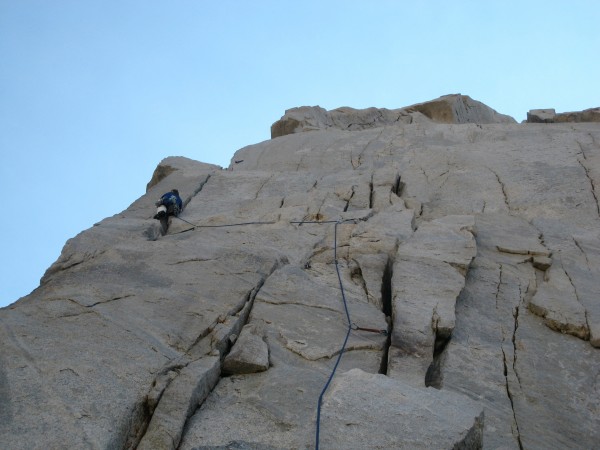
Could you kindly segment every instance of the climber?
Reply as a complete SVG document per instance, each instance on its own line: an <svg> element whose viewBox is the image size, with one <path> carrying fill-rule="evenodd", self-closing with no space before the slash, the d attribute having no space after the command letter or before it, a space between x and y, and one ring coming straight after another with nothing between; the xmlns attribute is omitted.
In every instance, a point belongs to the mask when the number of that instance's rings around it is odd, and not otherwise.
<svg viewBox="0 0 600 450"><path fill-rule="evenodd" d="M169 216L178 216L182 209L182 201L180 197L177 189L174 189L169 192L164 194L155 204L158 207L156 215L153 217L160 220Z"/></svg>

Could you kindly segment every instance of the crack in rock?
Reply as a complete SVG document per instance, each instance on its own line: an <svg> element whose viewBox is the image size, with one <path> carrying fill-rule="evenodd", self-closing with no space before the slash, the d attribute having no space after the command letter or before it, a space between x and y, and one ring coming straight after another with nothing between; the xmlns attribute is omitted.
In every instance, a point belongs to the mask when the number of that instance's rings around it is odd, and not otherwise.
<svg viewBox="0 0 600 450"><path fill-rule="evenodd" d="M591 193L594 198L595 202L596 210L598 216L600 217L600 204L597 193L595 184L594 179L590 176L589 169L581 160L582 159L577 158L577 160L581 167L582 167L589 182L591 187ZM584 159L586 159L585 157L584 155Z"/></svg>
<svg viewBox="0 0 600 450"><path fill-rule="evenodd" d="M501 348L502 353L503 357L503 363L505 383L506 392L511 406L514 426L515 426L516 436L519 447L520 450L523 450L523 446L521 438L521 435L517 419L517 417L514 405L513 395L511 391L510 386L508 375L508 368L506 355L504 349Z"/></svg>
<svg viewBox="0 0 600 450"><path fill-rule="evenodd" d="M218 317L213 324L201 332L193 343L176 363L172 362L161 373L140 408L144 413L141 418L142 422L136 429L136 435L128 438L132 448L143 450L165 449L176 450L185 432L187 422L215 387L221 376L222 360L230 349L232 334L238 336L242 328L247 322L257 295L266 280L279 266L282 262L277 262L271 268L270 272L257 283L247 294L244 302L225 317Z"/></svg>
<svg viewBox="0 0 600 450"><path fill-rule="evenodd" d="M504 202L506 206L510 212L511 208L508 197L505 184L504 184L500 178L499 174L495 171L488 167L488 170L494 174L503 194L504 200Z"/></svg>
<svg viewBox="0 0 600 450"><path fill-rule="evenodd" d="M600 205L596 188L596 184L594 180L590 174L590 170L587 165L582 162L581 159L577 158L578 162L583 169L590 184L591 188L591 192L595 200L596 206L596 212L600 218ZM584 161L588 160L583 144L577 140L576 141L580 148L580 153L583 157ZM592 139L593 143L597 145L594 138L590 132L590 136Z"/></svg>

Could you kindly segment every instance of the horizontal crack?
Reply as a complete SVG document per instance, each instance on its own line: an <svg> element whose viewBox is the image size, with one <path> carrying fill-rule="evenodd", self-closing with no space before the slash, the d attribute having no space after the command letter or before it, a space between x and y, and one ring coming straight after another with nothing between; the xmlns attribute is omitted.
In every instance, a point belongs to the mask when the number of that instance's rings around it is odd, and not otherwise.
<svg viewBox="0 0 600 450"><path fill-rule="evenodd" d="M95 303L88 305L80 305L89 308L96 306L100 304L110 303L111 302L127 298L133 297L136 295L132 294L126 294L128 295L119 296L106 300L99 301Z"/></svg>
<svg viewBox="0 0 600 450"><path fill-rule="evenodd" d="M219 259L217 258L191 258L185 260L177 261L173 263L169 263L166 265L176 265L194 262L202 262L215 261Z"/></svg>
<svg viewBox="0 0 600 450"><path fill-rule="evenodd" d="M320 305L311 304L307 304L302 302L289 302L285 301L285 302L270 301L264 298L257 299L257 301L262 303L274 305L292 305L305 307L325 310L338 313L343 311L333 308Z"/></svg>

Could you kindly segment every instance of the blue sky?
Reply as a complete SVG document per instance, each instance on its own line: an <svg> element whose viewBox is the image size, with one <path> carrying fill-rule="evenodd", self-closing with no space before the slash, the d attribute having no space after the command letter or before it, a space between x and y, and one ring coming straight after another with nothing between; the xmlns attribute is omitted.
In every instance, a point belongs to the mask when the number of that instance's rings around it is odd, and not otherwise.
<svg viewBox="0 0 600 450"><path fill-rule="evenodd" d="M0 307L7 305L34 290L47 267L58 258L65 241L106 217L116 214L142 195L156 165L165 157L179 155L226 167L237 148L270 139L270 127L287 109L303 105L397 108L459 92L523 121L529 109L552 107L560 113L600 106L598 78L600 71L600 1L551 1L455 1L251 0L171 0L0 0L0 179L3 203Z"/></svg>

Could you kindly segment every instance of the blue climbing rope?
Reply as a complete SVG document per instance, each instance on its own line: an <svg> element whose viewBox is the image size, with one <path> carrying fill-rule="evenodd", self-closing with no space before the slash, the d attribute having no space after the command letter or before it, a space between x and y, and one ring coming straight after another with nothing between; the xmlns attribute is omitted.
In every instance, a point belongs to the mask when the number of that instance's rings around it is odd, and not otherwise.
<svg viewBox="0 0 600 450"><path fill-rule="evenodd" d="M337 254L337 226L344 221L336 221L334 229L334 261L344 307L348 324L348 326L344 341L340 350L334 366L331 373L318 398L317 413L316 424L315 449L319 450L320 432L320 422L322 401L323 397L329 386L336 372L338 366L346 347L352 328L352 324L348 308L344 289L338 263Z"/></svg>
<svg viewBox="0 0 600 450"><path fill-rule="evenodd" d="M311 221L291 221L290 224L297 224L300 226L304 224L327 224L334 223L334 261L342 299L347 321L347 331L333 368L318 398L316 424L315 449L319 450L321 411L323 397L335 375L338 366L345 350L350 334L354 330L362 330L372 332L376 332L387 335L387 331L359 327L351 321L344 288L338 262L337 253L337 233L338 225L348 222L356 223L357 219L345 219L347 220ZM192 230L198 228L214 228L253 225L260 225L273 224L276 222L251 222L235 223L219 225L196 225L176 216L176 217L194 227L183 232Z"/></svg>

